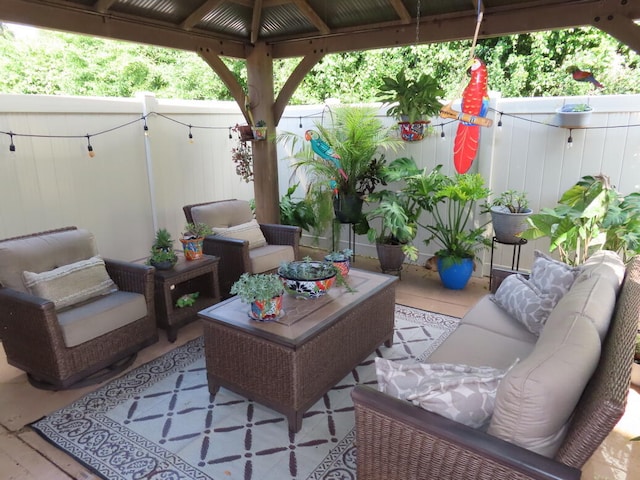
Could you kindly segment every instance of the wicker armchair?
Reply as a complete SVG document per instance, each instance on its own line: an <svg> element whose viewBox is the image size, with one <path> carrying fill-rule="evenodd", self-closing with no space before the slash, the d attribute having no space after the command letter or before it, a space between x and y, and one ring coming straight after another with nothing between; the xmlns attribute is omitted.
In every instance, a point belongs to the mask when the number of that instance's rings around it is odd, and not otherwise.
<svg viewBox="0 0 640 480"><path fill-rule="evenodd" d="M218 271L221 294L224 298L228 297L232 284L244 273L263 273L276 271L282 261L291 261L299 258L299 243L301 235L301 227L274 224L259 224L260 229L266 241L266 245L251 249L249 241L231 237L230 234L220 233L205 237L203 248L203 253L219 257ZM188 223L198 222L205 223L216 229L224 229L245 224L253 220L253 216L248 201L228 200L201 203L184 206L183 211Z"/></svg>
<svg viewBox="0 0 640 480"><path fill-rule="evenodd" d="M40 275L57 272L64 268L92 261L98 255L94 238L90 232L73 227L59 229L0 241L0 336L9 364L25 371L33 386L56 390L78 387L97 382L114 375L130 365L140 349L157 341L158 337L155 321L153 268L143 265L104 259L106 272L117 288L109 287L109 291L64 307L59 303L34 295L23 279L25 271Z"/></svg>
<svg viewBox="0 0 640 480"><path fill-rule="evenodd" d="M617 301L615 313L602 348L599 364L576 406L565 438L554 458L549 458L414 406L365 386L357 386L352 393L356 414L357 476L359 480L466 479L581 479L581 468L610 432L624 413L628 393L635 338L640 316L640 257L636 257L628 266L625 280Z"/></svg>

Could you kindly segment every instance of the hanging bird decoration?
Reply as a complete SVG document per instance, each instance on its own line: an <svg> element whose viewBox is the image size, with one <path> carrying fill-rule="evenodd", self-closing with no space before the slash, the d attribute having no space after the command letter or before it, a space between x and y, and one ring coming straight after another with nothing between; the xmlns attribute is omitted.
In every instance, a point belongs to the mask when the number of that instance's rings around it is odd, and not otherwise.
<svg viewBox="0 0 640 480"><path fill-rule="evenodd" d="M577 81L585 82L589 82L593 84L597 88L602 88L605 86L598 81L597 81L592 73L587 71L580 70L579 68L573 66L569 67L568 71L572 74L572 78Z"/></svg>
<svg viewBox="0 0 640 480"><path fill-rule="evenodd" d="M462 95L462 113L471 117L460 119L462 120L458 127L454 143L454 165L457 173L464 173L469 170L477 154L480 130L477 117L486 117L489 104L487 85L488 77L487 68L483 61L474 56L470 70L471 78Z"/></svg>
<svg viewBox="0 0 640 480"><path fill-rule="evenodd" d="M346 173L342 168L340 162L340 156L324 141L320 137L318 133L312 130L307 130L305 133L305 139L311 143L312 150L320 157L325 160L332 162L337 168L339 172L345 180L349 180Z"/></svg>

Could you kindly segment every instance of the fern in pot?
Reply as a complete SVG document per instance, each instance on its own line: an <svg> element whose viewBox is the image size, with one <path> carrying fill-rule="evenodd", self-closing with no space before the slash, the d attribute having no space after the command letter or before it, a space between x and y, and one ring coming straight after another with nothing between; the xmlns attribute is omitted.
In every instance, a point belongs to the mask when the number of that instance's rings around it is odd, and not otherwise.
<svg viewBox="0 0 640 480"><path fill-rule="evenodd" d="M283 315L282 306L282 299L284 291L284 287L282 281L278 275L274 274L253 274L243 273L239 279L233 284L230 293L239 297L242 302L250 305L249 316L253 319L259 321L270 321L275 320Z"/></svg>

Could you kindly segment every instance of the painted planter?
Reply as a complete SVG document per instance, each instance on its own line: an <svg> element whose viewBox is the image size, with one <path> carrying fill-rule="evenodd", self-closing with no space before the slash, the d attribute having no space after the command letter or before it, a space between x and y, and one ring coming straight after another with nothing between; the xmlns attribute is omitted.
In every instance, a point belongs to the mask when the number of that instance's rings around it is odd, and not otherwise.
<svg viewBox="0 0 640 480"><path fill-rule="evenodd" d="M283 315L282 305L283 299L283 295L280 295L268 300L253 301L250 305L249 315L251 319L258 321L275 321Z"/></svg>
<svg viewBox="0 0 640 480"><path fill-rule="evenodd" d="M256 140L266 140L267 136L267 128L266 126L264 127L253 127L252 130L253 134L253 138Z"/></svg>
<svg viewBox="0 0 640 480"><path fill-rule="evenodd" d="M180 239L181 244L182 242L184 255L186 260L195 260L201 258L203 254L203 245L204 237L193 239Z"/></svg>
<svg viewBox="0 0 640 480"><path fill-rule="evenodd" d="M556 110L556 114L558 126L565 128L583 128L588 126L591 114L593 110L589 107L589 110L574 111L577 108L581 108L576 104L567 104Z"/></svg>
<svg viewBox="0 0 640 480"><path fill-rule="evenodd" d="M306 279L292 278L279 273L283 283L286 292L297 298L302 298L306 299L315 298L325 295L334 284L336 280L336 273L322 278L312 279ZM322 262L314 262L318 264Z"/></svg>
<svg viewBox="0 0 640 480"><path fill-rule="evenodd" d="M446 288L454 290L460 290L465 288L472 274L474 263L472 258L463 258L459 263L452 262L449 266L443 258L438 257L437 263L438 267L438 272L442 283Z"/></svg>
<svg viewBox="0 0 640 480"><path fill-rule="evenodd" d="M531 214L533 210L529 209L521 213L511 213L507 207L503 206L493 206L490 210L494 232L494 235L499 242L506 244L518 244L523 241L518 235L529 227L527 219Z"/></svg>
<svg viewBox="0 0 640 480"><path fill-rule="evenodd" d="M349 257L341 260L332 260L329 255L328 255L323 258L327 262L332 262L334 266L338 269L343 277L345 277L348 275L350 268L350 262Z"/></svg>
<svg viewBox="0 0 640 480"><path fill-rule="evenodd" d="M411 123L407 122L399 122L400 135L403 140L408 142L419 141L424 139L424 131L429 122L425 121L420 121Z"/></svg>

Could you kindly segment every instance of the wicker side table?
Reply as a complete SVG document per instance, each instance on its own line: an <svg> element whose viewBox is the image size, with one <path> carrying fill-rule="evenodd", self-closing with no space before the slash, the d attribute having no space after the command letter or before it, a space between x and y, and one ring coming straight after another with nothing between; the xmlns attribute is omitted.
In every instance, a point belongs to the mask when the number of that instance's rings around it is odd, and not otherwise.
<svg viewBox="0 0 640 480"><path fill-rule="evenodd" d="M176 339L179 328L197 319L197 312L220 301L220 293L218 277L218 257L205 255L199 259L187 261L181 252L177 252L179 259L175 266L169 270L155 270L155 297L157 326L166 330L168 339L172 344ZM195 301L194 305L180 308L176 306L177 300L183 295L198 292L199 296Z"/></svg>

